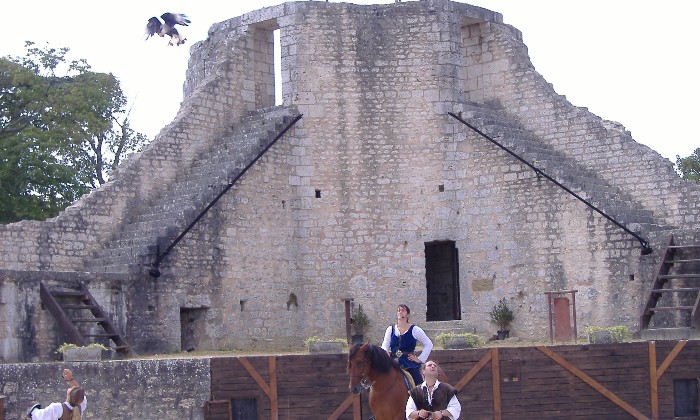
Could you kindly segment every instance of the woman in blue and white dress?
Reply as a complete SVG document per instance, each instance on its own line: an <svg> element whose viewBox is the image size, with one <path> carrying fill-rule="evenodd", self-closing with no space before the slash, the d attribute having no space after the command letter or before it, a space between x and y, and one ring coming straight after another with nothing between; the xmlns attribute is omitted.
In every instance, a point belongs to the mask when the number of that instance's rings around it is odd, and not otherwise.
<svg viewBox="0 0 700 420"><path fill-rule="evenodd" d="M424 381L421 372L421 365L427 361L433 348L433 343L421 328L415 325L409 323L410 313L410 308L404 304L399 304L397 310L397 323L388 327L385 333L382 348L389 353L392 358L398 358L399 365L410 373L416 386ZM414 354L417 342L420 342L423 346L421 354L417 356Z"/></svg>

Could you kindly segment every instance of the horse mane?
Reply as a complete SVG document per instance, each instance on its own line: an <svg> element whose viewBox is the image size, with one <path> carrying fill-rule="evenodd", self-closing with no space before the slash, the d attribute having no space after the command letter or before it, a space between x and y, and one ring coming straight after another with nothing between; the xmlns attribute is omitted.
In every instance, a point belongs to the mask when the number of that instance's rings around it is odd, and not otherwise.
<svg viewBox="0 0 700 420"><path fill-rule="evenodd" d="M367 363L371 366L373 370L380 374L388 374L392 368L399 368L398 363L388 355L385 349L367 342L367 347L364 358ZM356 344L349 350L349 360L352 359L364 344Z"/></svg>

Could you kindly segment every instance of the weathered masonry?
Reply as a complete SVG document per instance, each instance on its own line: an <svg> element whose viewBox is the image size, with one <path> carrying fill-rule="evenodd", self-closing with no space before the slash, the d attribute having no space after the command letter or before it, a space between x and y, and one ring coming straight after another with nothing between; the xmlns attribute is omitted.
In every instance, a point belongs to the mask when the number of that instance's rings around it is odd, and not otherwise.
<svg viewBox="0 0 700 420"><path fill-rule="evenodd" d="M503 297L516 314L510 335L538 339L548 337L547 294L551 291L575 289L578 327L625 325L632 329L691 324L697 315L697 264L692 248L679 251L683 264L660 264L671 234L678 246L700 242L700 187L677 177L670 162L634 140L623 127L570 104L532 67L520 31L506 24L498 13L451 0L425 0L367 6L329 2L287 2L212 25L208 39L192 46L182 106L175 120L163 129L149 147L114 173L109 183L76 202L58 217L42 222L24 222L0 227L0 361L33 361L53 358L55 348L69 336L109 342L103 321L85 322L74 303L63 303L82 282L108 317L109 323L136 353L226 349L299 348L308 336L345 337L344 298L362 304L374 324L369 337L378 342L385 326L394 320L397 303L408 303L415 321L432 334L440 330L465 330L493 334L487 311ZM657 279L664 287L686 274L673 292L651 292ZM281 72L281 105L275 107L275 70ZM643 313L658 313L672 307L664 319L640 322ZM281 62L275 63L274 33L279 33ZM551 177L576 195L569 194L546 177ZM75 332L63 333L74 322Z"/></svg>

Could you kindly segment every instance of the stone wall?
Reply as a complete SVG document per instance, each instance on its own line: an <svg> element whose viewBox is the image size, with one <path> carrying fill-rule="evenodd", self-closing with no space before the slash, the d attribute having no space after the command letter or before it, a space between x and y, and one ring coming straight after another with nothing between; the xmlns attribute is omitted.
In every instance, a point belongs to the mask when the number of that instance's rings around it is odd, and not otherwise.
<svg viewBox="0 0 700 420"><path fill-rule="evenodd" d="M204 406L210 395L210 359L191 359L131 360L100 362L0 364L0 394L5 395L5 419L10 420L26 419L26 410L36 402L45 407L51 403L64 401L67 387L61 376L63 368L70 368L77 382L85 388L88 405L83 419L204 419Z"/></svg>
<svg viewBox="0 0 700 420"><path fill-rule="evenodd" d="M396 304L406 302L412 309L412 320L432 333L445 328L493 334L487 311L504 296L517 315L510 335L537 340L548 335L546 291L575 289L580 332L587 326L626 325L635 331L659 258L659 246L671 232L682 242L700 241L699 187L675 176L669 161L635 141L623 128L566 102L533 67L519 31L503 23L500 14L466 4L440 0L425 0L366 6L330 2L291 2L253 12L212 26L207 40L194 44L184 89L184 103L174 122L165 128L148 148L117 171L110 182L48 222L24 222L0 228L0 268L18 271L101 271L85 263L99 250L109 249L131 222L154 212L151 205L161 199L174 207L184 206L169 188L206 155L240 157L228 138L243 116L262 125L272 112L272 30L280 29L283 112L303 114L303 119L263 156L185 237L160 265L161 277L149 277L144 271L125 273L129 285L120 295L126 309L111 310L135 347L144 352L180 351L185 345L201 350L301 347L308 336L345 337L344 298L361 304L374 324L367 335L377 343L395 316ZM623 218L622 222L649 241L657 252L643 257L636 239L446 114L450 111L473 117L539 160L549 155L548 166L567 178L570 187ZM453 241L459 256L459 320L427 322L426 243ZM5 307L20 308L24 299L31 304L0 326L9 331L52 328L52 320L36 310L38 297L31 288L22 291L16 275L0 287ZM27 345L16 331L6 342L5 360L16 360ZM151 257L136 249L126 251L142 269ZM49 354L48 341L36 355ZM96 280L91 287L108 290Z"/></svg>

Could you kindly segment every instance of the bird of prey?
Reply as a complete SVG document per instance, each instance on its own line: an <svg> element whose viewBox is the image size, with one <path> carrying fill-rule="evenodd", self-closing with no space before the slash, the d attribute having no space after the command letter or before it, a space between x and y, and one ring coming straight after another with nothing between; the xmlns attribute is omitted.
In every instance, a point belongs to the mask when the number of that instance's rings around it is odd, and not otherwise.
<svg viewBox="0 0 700 420"><path fill-rule="evenodd" d="M162 38L166 35L170 36L169 45L180 45L185 43L186 39L180 35L175 26L176 25L188 26L191 22L186 15L177 13L165 13L161 15L162 23L156 16L149 18L146 28L146 40L157 34Z"/></svg>

